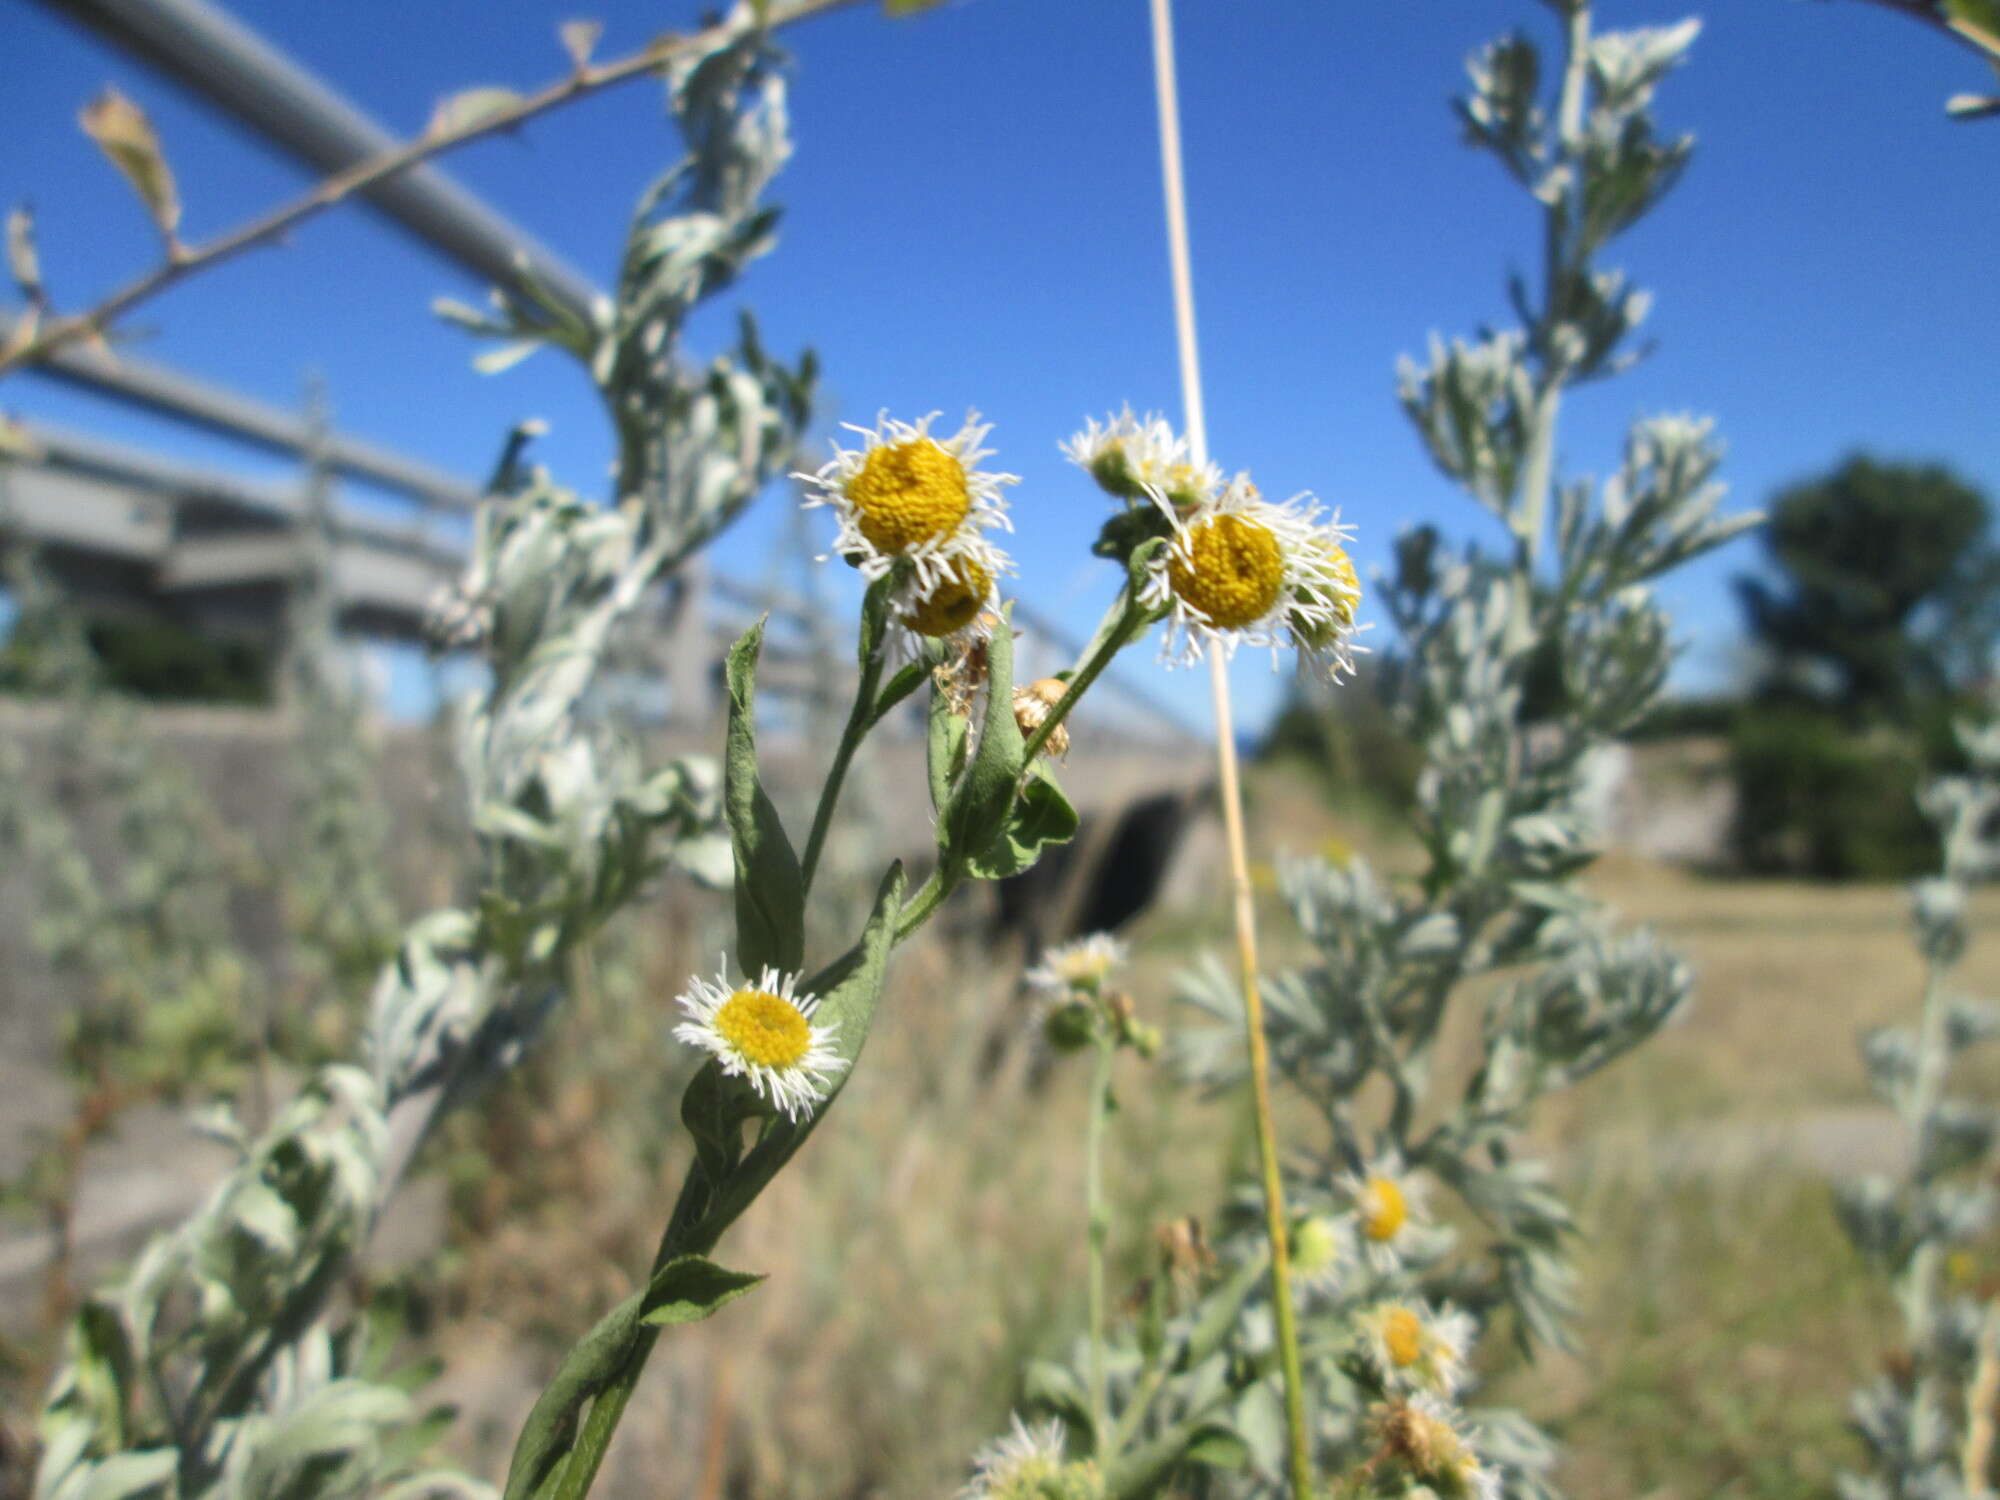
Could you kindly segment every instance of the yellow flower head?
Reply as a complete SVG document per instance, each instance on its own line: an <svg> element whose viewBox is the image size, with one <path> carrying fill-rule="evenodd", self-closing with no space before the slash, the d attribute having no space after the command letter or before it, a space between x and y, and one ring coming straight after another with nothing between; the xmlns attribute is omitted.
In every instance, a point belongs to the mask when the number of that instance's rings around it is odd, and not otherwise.
<svg viewBox="0 0 2000 1500"><path fill-rule="evenodd" d="M1469 1352L1478 1330L1469 1315L1449 1308L1435 1310L1423 1301L1383 1303L1361 1313L1356 1320L1373 1363L1390 1385L1406 1389L1425 1390L1439 1396L1451 1396L1463 1381Z"/></svg>
<svg viewBox="0 0 2000 1500"><path fill-rule="evenodd" d="M1071 942L1049 948L1043 954L1041 963L1027 971L1022 978L1029 987L1045 995L1067 997L1074 994L1096 995L1114 970L1125 964L1129 956L1127 945L1108 932L1097 932Z"/></svg>
<svg viewBox="0 0 2000 1500"><path fill-rule="evenodd" d="M1380 1158L1363 1172L1342 1177L1337 1186L1354 1210L1360 1242L1372 1266L1384 1275L1393 1272L1420 1238L1423 1183L1405 1171L1393 1155Z"/></svg>
<svg viewBox="0 0 2000 1500"><path fill-rule="evenodd" d="M889 571L899 559L909 559L919 586L932 589L953 580L955 564L968 558L991 579L1005 567L981 532L1009 525L1000 487L1018 482L1016 476L982 471L976 466L989 452L977 446L989 430L970 415L957 434L943 439L930 435L934 412L914 425L891 419L884 413L873 430L849 427L866 439L858 451L835 448L834 457L814 473L793 475L807 485L807 506L830 505L840 524L835 550L872 580ZM957 577L961 587L970 587L970 575Z"/></svg>
<svg viewBox="0 0 2000 1500"><path fill-rule="evenodd" d="M833 1076L847 1065L830 1047L836 1028L812 1023L819 999L794 995L799 976L767 967L754 984L734 988L720 972L714 984L697 976L677 1002L689 1018L674 1029L676 1038L707 1050L717 1058L726 1074L744 1077L758 1094L791 1118L800 1118L827 1096Z"/></svg>
<svg viewBox="0 0 2000 1500"><path fill-rule="evenodd" d="M1172 537L1155 564L1142 598L1148 605L1170 611L1163 655L1170 661L1197 661L1211 643L1229 655L1244 641L1276 650L1285 645L1334 660L1336 674L1350 664L1348 638L1360 593L1344 580L1353 572L1342 544L1347 533L1336 523L1319 525L1317 505L1304 495L1280 505L1265 501L1243 474L1218 494L1189 510L1156 496L1173 526Z"/></svg>
<svg viewBox="0 0 2000 1500"><path fill-rule="evenodd" d="M988 547L984 556L964 552L948 559L944 576L927 582L914 574L894 593L893 606L896 622L911 635L933 640L949 640L962 644L975 636L988 637L997 618L988 607L994 602L994 568L1003 564L996 560L997 549Z"/></svg>
<svg viewBox="0 0 2000 1500"><path fill-rule="evenodd" d="M1378 1243L1395 1240L1408 1219L1408 1203L1402 1188L1394 1178L1377 1175L1367 1179L1361 1203L1363 1231L1367 1238Z"/></svg>

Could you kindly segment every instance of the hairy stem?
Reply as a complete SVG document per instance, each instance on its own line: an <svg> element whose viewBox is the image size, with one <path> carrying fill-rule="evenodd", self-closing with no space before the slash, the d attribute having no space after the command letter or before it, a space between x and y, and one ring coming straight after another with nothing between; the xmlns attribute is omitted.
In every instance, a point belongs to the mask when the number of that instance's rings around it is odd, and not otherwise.
<svg viewBox="0 0 2000 1500"><path fill-rule="evenodd" d="M1105 1254L1110 1222L1103 1192L1103 1164L1104 1128L1110 1105L1110 1082L1116 1043L1104 1031L1101 1016L1092 1042L1095 1054L1090 1089L1086 1143L1086 1188L1088 1259L1089 1395L1093 1440L1098 1454L1107 1456L1108 1418L1106 1356Z"/></svg>

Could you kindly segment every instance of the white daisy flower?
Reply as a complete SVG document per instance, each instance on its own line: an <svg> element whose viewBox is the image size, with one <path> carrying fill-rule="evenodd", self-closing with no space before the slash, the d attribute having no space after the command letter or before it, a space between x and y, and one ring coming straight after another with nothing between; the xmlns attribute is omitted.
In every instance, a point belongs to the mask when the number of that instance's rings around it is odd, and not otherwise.
<svg viewBox="0 0 2000 1500"><path fill-rule="evenodd" d="M1030 988L1061 1000L1074 993L1095 994L1112 972L1128 960L1128 946L1108 932L1098 932L1077 940L1045 950L1040 964L1025 972L1024 981Z"/></svg>
<svg viewBox="0 0 2000 1500"><path fill-rule="evenodd" d="M1470 1315L1447 1306L1439 1310L1420 1300L1380 1303L1362 1312L1357 1318L1370 1358L1390 1383L1444 1397L1453 1396L1466 1378L1468 1357L1477 1329Z"/></svg>
<svg viewBox="0 0 2000 1500"><path fill-rule="evenodd" d="M1150 607L1170 610L1161 659L1177 665L1199 661L1210 644L1230 656L1241 643L1270 647L1274 656L1284 644L1332 662L1335 675L1352 667L1350 638L1361 595L1345 546L1350 533L1336 521L1321 526L1317 504L1304 495L1279 505L1263 500L1246 475L1239 475L1218 496L1186 513L1163 501L1162 508L1174 525L1173 536L1155 561L1140 600Z"/></svg>
<svg viewBox="0 0 2000 1500"><path fill-rule="evenodd" d="M956 435L938 440L928 430L939 413L931 413L913 426L882 414L873 430L846 425L866 440L861 450L834 449L834 458L814 473L793 475L810 487L804 504L832 506L840 528L834 549L872 581L906 558L921 586L934 589L956 578L961 587L971 587L979 573L953 571L960 559L970 559L990 582L1008 567L1003 554L982 537L985 529L1011 527L999 488L1019 482L1017 476L978 470L975 464L990 453L977 445L990 430L972 413Z"/></svg>
<svg viewBox="0 0 2000 1500"><path fill-rule="evenodd" d="M828 1096L833 1076L848 1065L829 1046L838 1027L814 1025L811 1019L820 1002L817 997L795 995L799 974L785 974L767 965L754 985L733 988L721 970L713 984L697 975L677 1001L690 1019L674 1028L674 1037L713 1053L726 1074L742 1077L775 1108L794 1120L804 1116Z"/></svg>
<svg viewBox="0 0 2000 1500"><path fill-rule="evenodd" d="M1189 441L1176 435L1164 417L1150 413L1141 420L1128 406L1101 427L1095 419L1088 419L1086 429L1061 446L1066 458L1087 471L1105 492L1127 501L1150 497L1159 503L1175 507L1192 507L1207 501L1222 485L1221 471L1213 464L1194 465Z"/></svg>
<svg viewBox="0 0 2000 1500"><path fill-rule="evenodd" d="M1362 1249L1372 1267L1381 1275L1393 1274L1422 1233L1425 1183L1403 1170L1400 1160L1392 1155L1380 1159L1361 1174L1344 1174L1336 1184L1354 1206Z"/></svg>
<svg viewBox="0 0 2000 1500"><path fill-rule="evenodd" d="M974 1457L975 1472L971 1481L958 1492L959 1500L1066 1500L1097 1493L1094 1466L1087 1463L1069 1464L1064 1463L1064 1434L1060 1423L1053 1419L1030 1427L1016 1414L1011 1416L1011 1432L982 1448Z"/></svg>

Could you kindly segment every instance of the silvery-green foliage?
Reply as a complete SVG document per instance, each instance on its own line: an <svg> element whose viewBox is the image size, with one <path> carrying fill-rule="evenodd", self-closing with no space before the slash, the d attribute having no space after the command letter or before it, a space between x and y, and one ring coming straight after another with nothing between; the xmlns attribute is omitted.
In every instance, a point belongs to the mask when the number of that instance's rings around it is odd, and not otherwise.
<svg viewBox="0 0 2000 1500"><path fill-rule="evenodd" d="M24 550L9 570L18 612L16 638L28 642L29 691L49 698L58 715L39 773L19 745L8 746L0 763L0 846L27 865L39 890L29 936L58 972L77 976L89 992L68 1024L67 1046L79 1074L129 1090L168 1089L194 1095L231 1086L249 1046L238 1030L243 1002L261 980L234 938L229 915L232 896L252 875L250 859L187 772L146 732L135 703L105 685L78 612Z"/></svg>
<svg viewBox="0 0 2000 1500"><path fill-rule="evenodd" d="M1933 1500L1987 1492L1991 1478L1969 1467L1966 1393L1981 1357L1982 1308L1974 1296L1954 1292L1944 1270L1950 1252L1980 1236L1993 1223L1993 1191L1982 1181L2000 1126L1992 1107L1950 1094L1950 1068L1959 1055L2000 1035L2000 1012L1991 1001L1955 992L1950 979L1966 948L1966 896L1970 882L1991 876L2000 859L1991 824L2000 807L2000 721L1960 724L1958 737L1969 769L1930 783L1919 802L1941 837L1940 873L1912 884L1910 909L1913 942L1927 973L1917 1025L1878 1027L1860 1038L1869 1087L1902 1118L1908 1132L1909 1162L1898 1179L1874 1176L1841 1184L1835 1193L1838 1218L1857 1250L1889 1279L1904 1325L1904 1343L1890 1370L1855 1394L1851 1417L1872 1461L1872 1473L1841 1475L1841 1492L1851 1500Z"/></svg>
<svg viewBox="0 0 2000 1500"><path fill-rule="evenodd" d="M563 955L714 822L718 773L699 760L649 770L633 747L595 729L581 707L611 632L643 597L789 464L809 399L810 375L772 362L748 335L735 355L694 369L678 345L681 318L770 243L769 217L753 197L785 156L783 93L762 37L746 19L737 36L676 75L673 98L690 150L683 170L634 231L685 247L621 289L588 353L631 342L646 355L623 366L654 380L640 406L624 407L628 376L603 377L622 428L644 422L643 462L627 452L613 505L588 506L540 473L522 474L515 443L478 521L471 566L443 613L459 643L483 645L491 675L460 723L460 759L480 854L474 905L431 913L411 925L374 986L361 1065L323 1068L269 1131L241 1145L241 1162L190 1220L152 1242L128 1278L84 1307L43 1417L38 1496L104 1500L139 1494L324 1497L380 1494L412 1468L428 1426L394 1387L321 1357L325 1307L434 1117L512 1063L558 997ZM404 1493L479 1488L450 1477L415 1476Z"/></svg>
<svg viewBox="0 0 2000 1500"><path fill-rule="evenodd" d="M1507 527L1508 546L1449 548L1432 526L1405 534L1378 597L1397 633L1380 680L1394 720L1424 753L1412 818L1426 860L1414 884L1386 879L1364 862L1288 861L1280 883L1315 961L1263 983L1273 1070L1324 1122L1320 1140L1293 1143L1284 1171L1298 1262L1311 1236L1345 1249L1300 1274L1298 1303L1316 1466L1342 1493L1395 1492L1420 1481L1439 1493L1466 1493L1497 1477L1510 1496L1546 1496L1553 1445L1518 1413L1469 1407L1452 1419L1480 1469L1418 1473L1398 1461L1377 1421L1424 1386L1372 1354L1366 1321L1389 1305L1465 1314L1475 1337L1509 1333L1525 1352L1563 1342L1573 1303L1575 1220L1545 1168L1519 1151L1537 1101L1590 1075L1653 1036L1688 1000L1691 972L1648 933L1625 931L1579 885L1599 840L1584 793L1586 761L1654 703L1673 655L1666 618L1651 593L1657 578L1752 523L1718 516L1717 452L1707 421L1678 415L1643 419L1630 430L1617 471L1600 482L1556 473L1556 426L1565 392L1628 365L1647 296L1594 261L1607 242L1658 202L1687 160L1688 140L1659 141L1649 112L1655 88L1690 46L1696 25L1594 37L1586 3L1560 3L1565 50L1548 102L1538 47L1517 35L1475 55L1460 112L1470 143L1492 152L1532 198L1546 231L1541 283L1510 288L1523 326L1460 342L1433 338L1427 363L1403 362L1398 378L1403 405L1437 466ZM1166 1456L1142 1481L1112 1467L1109 1493L1154 1493L1175 1472L1200 1493L1280 1494L1285 1463L1274 1327L1266 1281L1236 1279L1262 1259L1261 1193L1247 1187L1225 1214L1218 1237L1224 1279L1182 1322L1219 1308L1231 1313L1214 1365L1127 1349L1119 1419ZM1234 979L1214 963L1189 975L1184 997L1219 1024L1181 1038L1179 1057L1193 1077L1222 1088L1243 1077L1241 1000ZM1457 1083L1435 1064L1449 1015L1476 1005L1482 1017L1474 1068ZM1383 1178L1399 1184L1396 1215L1375 1218L1370 1196ZM1434 1377L1431 1395L1462 1395L1457 1380Z"/></svg>

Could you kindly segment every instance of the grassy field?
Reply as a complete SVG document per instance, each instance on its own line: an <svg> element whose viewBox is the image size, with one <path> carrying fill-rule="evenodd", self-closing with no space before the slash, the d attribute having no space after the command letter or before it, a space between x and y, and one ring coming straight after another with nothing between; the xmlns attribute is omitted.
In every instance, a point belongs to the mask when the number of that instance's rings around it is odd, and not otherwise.
<svg viewBox="0 0 2000 1500"><path fill-rule="evenodd" d="M1848 1391L1892 1349L1886 1290L1855 1261L1832 1219L1828 1183L1838 1173L1896 1169L1903 1146L1892 1119L1867 1097L1853 1043L1859 1029L1911 1015L1919 981L1899 888L1720 882L1614 856L1594 873L1594 890L1628 918L1658 927L1696 965L1697 1003L1665 1036L1547 1110L1537 1135L1585 1224L1577 1353L1488 1371L1487 1396L1529 1409L1565 1441L1562 1481L1571 1494L1670 1497L1824 1495L1834 1470L1856 1457L1842 1420ZM1082 1323L1082 1071L1050 1064L1031 1041L1015 983L1020 957L959 941L908 952L864 1069L813 1147L722 1247L730 1263L772 1274L755 1296L662 1347L609 1471L619 1494L932 1497L952 1492L969 1452L1004 1423L1022 1358L1054 1347ZM491 1470L555 1347L612 1298L645 1255L679 1165L677 1147L642 1165L606 1122L632 1134L631 1103L597 1080L575 1036L557 1041L540 1079L502 1118L542 1120L521 1150L543 1165L511 1201L492 1204L495 1236L462 1235L448 1297L449 1394L466 1405L460 1451ZM1249 1145L1239 1102L1205 1099L1135 1068L1122 1077L1112 1165L1126 1278L1140 1273L1152 1223L1213 1208ZM1392 867L1409 859L1389 830L1327 812L1307 784L1281 774L1261 778L1254 814L1264 849L1359 846ZM1172 972L1197 951L1224 945L1220 901L1206 900L1141 922L1133 990L1155 1021L1173 1028ZM671 957L656 955L632 1000L642 1018L672 992ZM2000 942L1976 943L1962 977L2000 994ZM1269 894L1263 930L1273 966L1297 950L1287 916ZM1981 897L1974 929L2000 926L2000 899ZM1214 841L1197 836L1189 858L1209 859ZM1182 887L1215 892L1219 873Z"/></svg>

